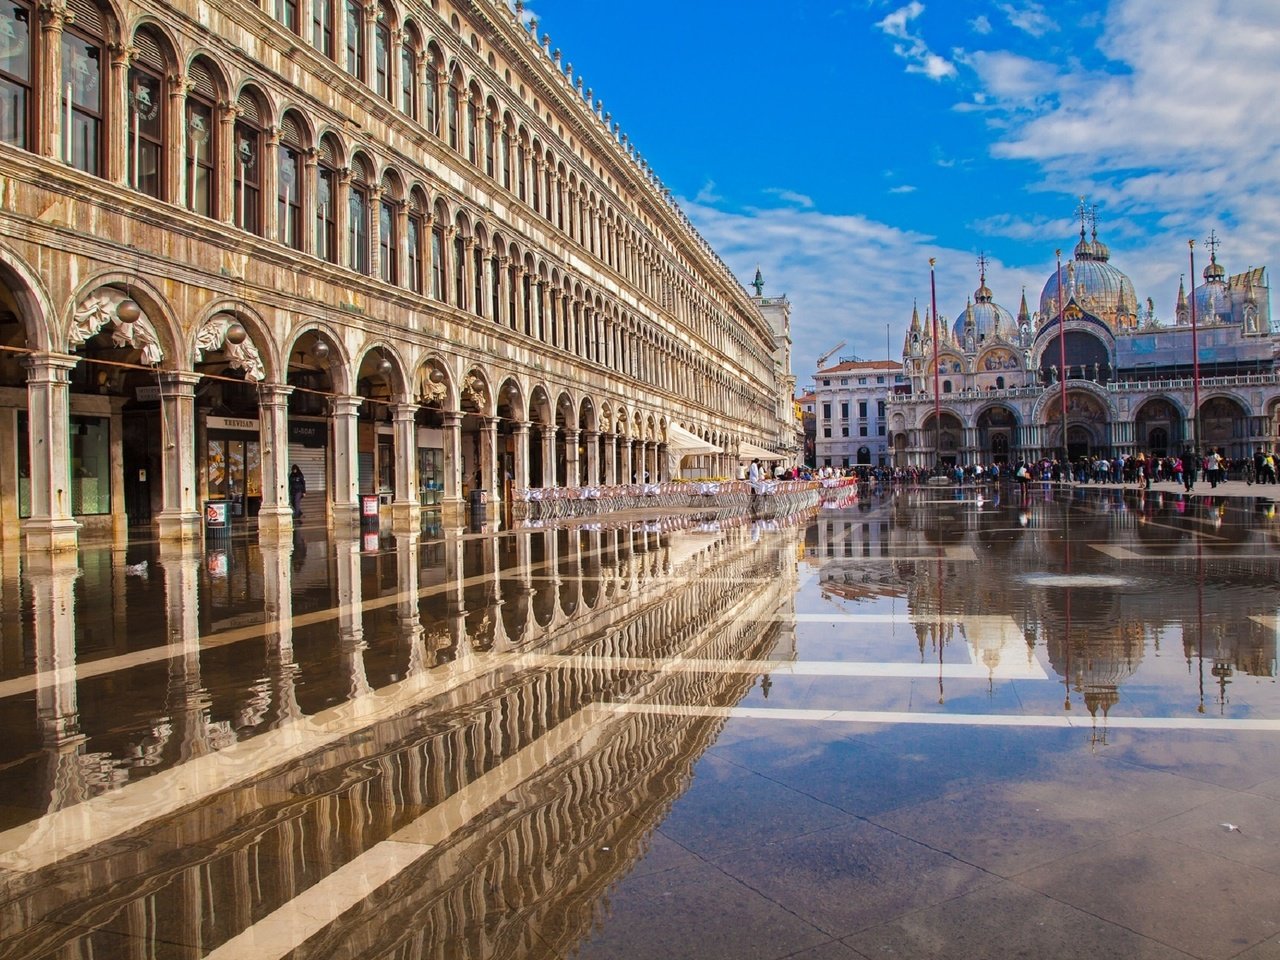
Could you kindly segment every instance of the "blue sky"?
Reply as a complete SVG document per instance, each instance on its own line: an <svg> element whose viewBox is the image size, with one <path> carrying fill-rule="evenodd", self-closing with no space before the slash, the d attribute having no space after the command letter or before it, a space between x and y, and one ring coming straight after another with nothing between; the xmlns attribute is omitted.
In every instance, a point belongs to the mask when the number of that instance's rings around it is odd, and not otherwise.
<svg viewBox="0 0 1280 960"><path fill-rule="evenodd" d="M938 307L943 318L955 318L977 285L977 255L989 257L988 282L998 301L1015 313L1024 285L1033 311L1060 247L1069 259L1078 229L1075 211L1081 195L1098 208L1099 233L1112 249L1112 262L1132 277L1141 300L1153 297L1158 317L1171 319L1180 274L1188 272L1187 238L1197 239L1197 274L1208 260L1203 241L1213 229L1222 239L1218 257L1231 273L1270 262L1280 238L1280 126L1274 105L1280 85L1280 3L1275 0L1063 0L1049 5L1025 0L877 0L708 3L652 0L642 5L565 0L534 0L527 9L625 131L702 233L745 284L760 264L770 295L787 294L793 305L794 369L802 386L810 382L816 357L843 339L842 355L883 358L887 336L896 360L914 301L929 303L929 257L937 257Z"/></svg>

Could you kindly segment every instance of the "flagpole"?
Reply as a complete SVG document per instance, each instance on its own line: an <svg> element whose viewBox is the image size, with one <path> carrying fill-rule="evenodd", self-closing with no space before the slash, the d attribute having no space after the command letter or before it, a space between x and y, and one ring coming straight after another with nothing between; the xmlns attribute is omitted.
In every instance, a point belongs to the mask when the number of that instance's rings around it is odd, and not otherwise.
<svg viewBox="0 0 1280 960"><path fill-rule="evenodd" d="M1057 265L1057 294L1060 354L1060 401L1062 425L1061 430L1061 443L1062 469L1069 472L1067 440L1067 410L1066 387L1067 372L1065 361L1065 319L1063 307L1062 269L1061 260L1061 249L1057 249L1056 253Z"/></svg>
<svg viewBox="0 0 1280 960"><path fill-rule="evenodd" d="M936 472L941 463L940 426L940 378L938 356L939 343L938 318L936 299L935 258L930 258L931 305L934 379L935 415L935 460L934 467Z"/></svg>
<svg viewBox="0 0 1280 960"><path fill-rule="evenodd" d="M1194 256L1194 238L1188 241L1190 256L1190 275L1192 288L1191 295L1191 320L1193 363L1193 454L1199 458L1200 422L1199 376L1197 325L1197 313Z"/></svg>

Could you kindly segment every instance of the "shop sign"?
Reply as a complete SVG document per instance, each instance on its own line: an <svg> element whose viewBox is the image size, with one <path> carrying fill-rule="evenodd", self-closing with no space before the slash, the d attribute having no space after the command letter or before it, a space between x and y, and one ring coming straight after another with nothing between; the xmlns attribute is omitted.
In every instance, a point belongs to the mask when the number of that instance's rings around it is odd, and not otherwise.
<svg viewBox="0 0 1280 960"><path fill-rule="evenodd" d="M222 430L248 432L259 432L259 421L255 419L238 418L209 415L206 421L207 428L211 430Z"/></svg>
<svg viewBox="0 0 1280 960"><path fill-rule="evenodd" d="M137 387L135 393L136 400L140 402L148 402L160 400L159 386L155 385L143 385Z"/></svg>
<svg viewBox="0 0 1280 960"><path fill-rule="evenodd" d="M288 426L288 442L310 448L323 448L327 445L328 425L326 421L298 421L290 420Z"/></svg>

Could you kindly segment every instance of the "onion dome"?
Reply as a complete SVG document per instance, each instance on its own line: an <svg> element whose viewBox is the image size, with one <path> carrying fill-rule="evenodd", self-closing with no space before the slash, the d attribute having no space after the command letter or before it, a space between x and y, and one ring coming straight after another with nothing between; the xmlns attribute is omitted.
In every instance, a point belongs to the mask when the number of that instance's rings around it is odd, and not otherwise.
<svg viewBox="0 0 1280 960"><path fill-rule="evenodd" d="M1133 325L1137 316L1138 308L1135 287L1128 276L1109 263L1110 251L1106 244L1096 239L1088 240L1082 225L1080 240L1076 245L1074 259L1063 266L1062 275L1063 281L1062 300L1063 306L1073 298L1084 311L1106 321L1114 328ZM1039 310L1042 318L1056 317L1058 310L1058 293L1059 277L1056 269L1049 277L1041 294Z"/></svg>
<svg viewBox="0 0 1280 960"><path fill-rule="evenodd" d="M974 293L972 303L967 303L965 309L959 313L952 329L954 335L957 341L963 343L968 325L972 322L974 329L975 345L996 334L1011 335L1016 329L1016 323L1012 314L1005 308L994 301L992 292L985 283L985 265L980 275L980 285Z"/></svg>

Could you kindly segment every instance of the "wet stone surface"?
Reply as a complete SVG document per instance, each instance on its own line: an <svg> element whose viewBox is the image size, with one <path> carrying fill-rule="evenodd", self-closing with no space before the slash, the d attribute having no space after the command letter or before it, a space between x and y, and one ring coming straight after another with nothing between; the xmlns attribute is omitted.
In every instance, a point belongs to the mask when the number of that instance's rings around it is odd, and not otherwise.
<svg viewBox="0 0 1280 960"><path fill-rule="evenodd" d="M1269 500L1033 487L1025 497L1012 489L876 491L786 519L649 517L487 532L429 530L334 541L319 527L272 545L238 534L208 548L136 543L59 559L4 553L0 575L0 958L509 958L1280 957L1280 709L1276 654L1280 606L1280 523Z"/></svg>

